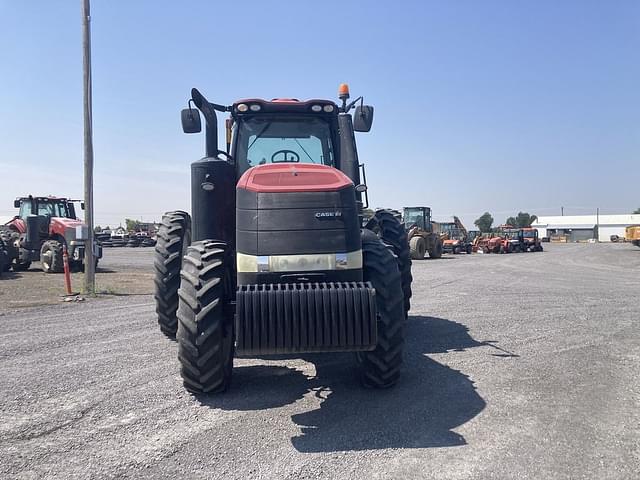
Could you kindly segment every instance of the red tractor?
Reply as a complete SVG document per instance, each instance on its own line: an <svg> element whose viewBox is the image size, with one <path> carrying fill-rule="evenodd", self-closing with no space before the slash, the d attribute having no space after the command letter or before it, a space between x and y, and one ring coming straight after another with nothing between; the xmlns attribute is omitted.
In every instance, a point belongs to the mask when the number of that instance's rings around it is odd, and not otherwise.
<svg viewBox="0 0 640 480"><path fill-rule="evenodd" d="M201 113L206 120L206 157L191 164L192 215L179 210L165 214L157 236L155 264L156 306L161 332L177 339L182 379L187 390L197 394L225 391L231 380L234 356L297 355L320 352L352 351L364 385L382 388L393 386L400 377L405 324L411 293L411 263L406 232L392 211L378 211L365 222L366 187L357 154L354 131L369 132L373 118L373 106L364 105L361 97L349 102L348 86L340 86L341 106L329 100L276 99L269 101L253 98L225 105L211 103L194 87L188 108L181 112L184 133L201 132ZM216 112L228 112L225 151L218 149Z"/></svg>
<svg viewBox="0 0 640 480"><path fill-rule="evenodd" d="M13 205L19 209L19 214L0 228L0 238L7 247L8 259L4 267L5 271L12 267L14 271L26 271L33 261L40 261L43 271L47 273L59 273L63 271L63 247L67 247L71 269L83 269L85 241L87 234L87 227L76 215L74 203L79 201L65 198L28 196L16 199ZM94 247L97 262L102 255L101 247L95 242Z"/></svg>

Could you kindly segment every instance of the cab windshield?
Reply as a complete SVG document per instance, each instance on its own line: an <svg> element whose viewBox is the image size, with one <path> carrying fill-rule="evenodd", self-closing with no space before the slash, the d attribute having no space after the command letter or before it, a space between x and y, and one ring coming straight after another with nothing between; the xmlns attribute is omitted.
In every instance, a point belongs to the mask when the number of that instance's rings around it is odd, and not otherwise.
<svg viewBox="0 0 640 480"><path fill-rule="evenodd" d="M37 206L37 212L34 213L41 216L57 217L68 218L75 218L75 216L70 210L66 202L58 201L38 201Z"/></svg>
<svg viewBox="0 0 640 480"><path fill-rule="evenodd" d="M404 223L407 225L415 224L424 229L424 214L423 210L419 209L405 209L403 216Z"/></svg>
<svg viewBox="0 0 640 480"><path fill-rule="evenodd" d="M58 217L75 219L75 210L72 204L68 204L66 201L56 200L52 200L34 199L36 209L34 212L32 202L27 199L22 201L19 214L21 218L26 219L28 215L35 215L53 217Z"/></svg>
<svg viewBox="0 0 640 480"><path fill-rule="evenodd" d="M275 163L303 163L335 166L334 153L331 131L328 122L320 118L297 116L269 116L265 115L243 119L238 122L237 140L235 156L240 174L254 166Z"/></svg>

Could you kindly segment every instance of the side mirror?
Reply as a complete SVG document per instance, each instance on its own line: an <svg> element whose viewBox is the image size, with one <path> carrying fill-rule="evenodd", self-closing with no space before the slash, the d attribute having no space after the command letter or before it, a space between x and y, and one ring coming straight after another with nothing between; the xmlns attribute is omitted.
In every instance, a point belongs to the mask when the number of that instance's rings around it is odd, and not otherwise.
<svg viewBox="0 0 640 480"><path fill-rule="evenodd" d="M16 200L18 199L14 200L14 208L20 208L21 204L20 200Z"/></svg>
<svg viewBox="0 0 640 480"><path fill-rule="evenodd" d="M201 121L199 111L195 109L188 108L181 111L181 118L182 128L184 132L188 134L201 132Z"/></svg>
<svg viewBox="0 0 640 480"><path fill-rule="evenodd" d="M374 111L374 107L369 105L356 106L353 120L354 130L360 132L369 132L371 128L373 120Z"/></svg>

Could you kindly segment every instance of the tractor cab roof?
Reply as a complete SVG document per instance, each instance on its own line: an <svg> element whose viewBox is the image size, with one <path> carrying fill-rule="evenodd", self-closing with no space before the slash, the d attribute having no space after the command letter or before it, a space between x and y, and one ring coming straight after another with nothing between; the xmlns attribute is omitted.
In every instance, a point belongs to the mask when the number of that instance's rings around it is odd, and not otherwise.
<svg viewBox="0 0 640 480"><path fill-rule="evenodd" d="M269 101L262 99L252 98L254 99L243 99L236 102L231 106L231 112L234 117L240 117L244 115L252 115L270 113L291 113L323 115L336 115L338 112L338 106L331 100L314 99L303 101L292 98L279 98Z"/></svg>
<svg viewBox="0 0 640 480"><path fill-rule="evenodd" d="M75 202L79 202L82 200L76 200L64 197L59 197L48 195L50 196L30 196L18 197L17 200L33 200L46 202L47 201L52 202L52 201Z"/></svg>

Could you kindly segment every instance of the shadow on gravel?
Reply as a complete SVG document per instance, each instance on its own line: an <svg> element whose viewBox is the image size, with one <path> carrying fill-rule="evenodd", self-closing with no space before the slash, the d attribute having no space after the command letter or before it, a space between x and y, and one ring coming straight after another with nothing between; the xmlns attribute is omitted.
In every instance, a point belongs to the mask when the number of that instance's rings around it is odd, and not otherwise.
<svg viewBox="0 0 640 480"><path fill-rule="evenodd" d="M233 379L230 389L222 395L209 396L205 395L197 396L198 401L203 405L226 410L237 410L244 411L277 408L293 403L301 398L312 388L310 384L316 379L307 376L300 371L289 367L270 365L256 365L252 366L235 366L233 370Z"/></svg>
<svg viewBox="0 0 640 480"><path fill-rule="evenodd" d="M300 371L286 366L235 366L232 387L223 395L197 397L202 404L215 408L244 411L277 408L294 403L310 391L321 400L320 408L292 416L292 420L301 428L301 434L291 439L293 445L299 452L325 452L395 448L447 447L465 445L465 439L452 430L469 421L481 412L486 404L478 394L472 381L464 374L432 360L427 354L444 353L482 346L490 346L504 352L490 342L478 342L471 337L465 325L440 318L413 316L408 320L404 370L400 383L392 389L379 391L361 388L356 376L353 353L307 355L303 358L316 366L316 377L309 377Z"/></svg>
<svg viewBox="0 0 640 480"><path fill-rule="evenodd" d="M0 281L3 280L10 280L19 278L23 276L23 272L15 272L12 270L8 271L4 271L0 273Z"/></svg>
<svg viewBox="0 0 640 480"><path fill-rule="evenodd" d="M394 388L384 391L374 391L361 388L345 368L346 358L341 361L321 356L306 359L316 364L317 376L314 380L316 397L323 399L319 409L292 416L293 421L301 427L302 434L291 439L293 446L300 452L324 452L397 448L447 447L465 445L465 439L452 430L472 419L482 411L486 404L478 394L472 381L464 374L430 359L426 354L443 353L487 345L472 339L465 325L440 318L413 316L408 320L404 370L400 383Z"/></svg>

